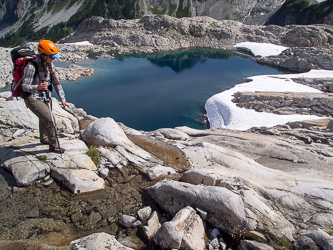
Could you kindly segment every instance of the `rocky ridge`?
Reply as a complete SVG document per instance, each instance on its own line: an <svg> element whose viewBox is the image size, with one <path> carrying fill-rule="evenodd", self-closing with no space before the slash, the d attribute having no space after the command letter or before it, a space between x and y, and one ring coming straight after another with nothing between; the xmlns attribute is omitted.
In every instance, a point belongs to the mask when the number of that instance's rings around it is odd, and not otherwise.
<svg viewBox="0 0 333 250"><path fill-rule="evenodd" d="M147 48L154 47L159 50L173 50L179 48L193 47L202 45L202 47L232 49L233 44L245 41L262 42L270 42L276 44L284 44L296 47L316 47L314 46L329 48L332 43L332 27L329 25L311 25L305 26L291 25L284 27L273 25L266 26L260 25L247 25L240 22L227 20L218 20L208 17L203 17L177 18L164 15L147 15L140 19L126 20L116 20L99 17L94 17L84 20L72 34L60 41L60 43L82 41L87 40L94 44L105 45L118 45L132 49L143 46ZM168 45L165 41L172 42ZM205 44L202 42L211 40ZM177 46L168 48L167 46Z"/></svg>
<svg viewBox="0 0 333 250"><path fill-rule="evenodd" d="M0 140L1 144L0 157L2 166L1 175L0 246L9 248L19 244L26 247L36 245L43 249L67 248L76 249L104 243L101 247L114 246L118 249L205 249L276 249L293 246L299 248L308 247L329 249L333 246L332 227L333 184L332 179L332 123L329 119L307 122L297 122L271 128L262 127L243 132L223 129L196 130L186 127L166 128L148 132L134 130L116 122L111 118L96 119L70 103L67 110L62 110L56 99L54 109L62 145L67 149L64 155L48 154L46 146L38 144L37 119L24 106L23 101L11 100L9 92L2 92L0 102ZM169 46L161 42L161 48L156 42L144 47L142 42L133 45L129 31L123 27L124 40L129 44L113 44L114 40L107 38L100 43L111 43L92 48L106 52L114 45L119 54L135 51L165 50ZM204 42L208 25L205 18L196 19L197 25L198 43ZM150 16L151 32L173 26L161 25L161 20L170 20L167 16ZM94 163L85 153L93 146L98 150L100 163ZM86 30L90 41L97 41L104 31ZM221 40L220 46L232 47L234 39ZM83 32L67 38L73 42L83 38ZM318 46L324 49L330 48L330 42ZM160 41L160 36L148 36L154 41ZM259 38L251 31L249 37ZM319 63L313 66L320 68Z"/></svg>
<svg viewBox="0 0 333 250"><path fill-rule="evenodd" d="M237 106L241 107L250 108L255 110L259 112L269 112L277 114L293 114L314 115L328 117L332 117L333 113L333 99L332 101L333 94L312 94L310 99L308 93L288 93L266 92L239 92L234 95L233 102L237 103Z"/></svg>
<svg viewBox="0 0 333 250"><path fill-rule="evenodd" d="M204 1L149 1L151 0L127 2L126 11L123 10L124 6L118 6L121 12L116 15L107 11L100 13L94 12L91 7L98 8L98 4L105 5L106 9L110 9L110 3L106 1L99 2L93 1L89 2L85 0L78 2L64 2L55 0L51 3L41 1L21 0L14 2L7 0L3 0L0 6L0 37L7 33L15 31L28 22L33 25L33 30L36 31L43 29L47 32L54 26L64 23L68 27L73 25L73 19L79 20L84 17L91 17L92 13L103 16L110 16L116 18L123 16L125 19L138 18L148 14L163 14L176 17L207 16L220 20L224 19L235 20L251 24L264 24L267 19L277 10L282 6L283 0L269 0L265 1L255 0L239 0L231 2L226 0L218 1L215 0L206 2ZM123 11L128 13L120 13Z"/></svg>

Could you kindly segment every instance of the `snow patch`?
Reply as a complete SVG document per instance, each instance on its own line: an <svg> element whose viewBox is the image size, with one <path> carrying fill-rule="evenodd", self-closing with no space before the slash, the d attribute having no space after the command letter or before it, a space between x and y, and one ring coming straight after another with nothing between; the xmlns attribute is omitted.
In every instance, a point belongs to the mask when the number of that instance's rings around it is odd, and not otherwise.
<svg viewBox="0 0 333 250"><path fill-rule="evenodd" d="M291 78L333 78L333 71L323 70L312 70L307 73L295 74L273 75L267 75L255 76L248 78L253 81L236 85L236 86L228 90L213 96L207 100L205 107L210 125L210 129L223 128L242 130L246 130L255 127L259 127L263 126L268 127L279 125L294 121L318 119L323 118L312 115L279 115L270 113L258 112L254 110L237 107L232 101L234 93L239 92L271 91L274 92L298 92L321 93L319 90L300 84L294 82Z"/></svg>
<svg viewBox="0 0 333 250"><path fill-rule="evenodd" d="M264 57L271 56L275 56L281 54L281 52L287 49L289 49L289 47L286 47L268 43L263 43L247 42L244 42L234 45L234 49L235 48L243 49L249 51L255 56L260 56Z"/></svg>
<svg viewBox="0 0 333 250"><path fill-rule="evenodd" d="M82 42L69 43L65 43L65 44L70 45L94 45L88 41L80 41Z"/></svg>

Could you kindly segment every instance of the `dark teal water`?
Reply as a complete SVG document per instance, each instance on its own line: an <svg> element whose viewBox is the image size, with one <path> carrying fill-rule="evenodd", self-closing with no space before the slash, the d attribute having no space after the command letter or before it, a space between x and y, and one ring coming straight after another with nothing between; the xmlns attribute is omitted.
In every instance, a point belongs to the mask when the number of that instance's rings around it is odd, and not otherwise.
<svg viewBox="0 0 333 250"><path fill-rule="evenodd" d="M246 77L263 74L272 74L289 73L279 69L259 64L241 55L231 51L200 49L191 49L173 52L152 54L123 56L111 60L103 59L82 62L78 65L94 68L96 73L90 77L86 77L74 82L63 82L63 87L66 93L67 101L73 103L78 107L83 108L87 113L97 117L112 117L115 121L124 123L125 125L135 129L149 131L161 128L173 128L177 126L188 126L192 128L201 129L209 128L205 115L204 104L209 97L232 87L236 84L244 82Z"/></svg>

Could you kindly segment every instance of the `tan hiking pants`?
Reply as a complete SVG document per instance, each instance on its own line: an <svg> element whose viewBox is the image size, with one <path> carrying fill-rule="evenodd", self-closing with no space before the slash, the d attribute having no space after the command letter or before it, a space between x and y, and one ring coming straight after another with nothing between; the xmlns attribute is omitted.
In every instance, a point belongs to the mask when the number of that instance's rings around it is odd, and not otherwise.
<svg viewBox="0 0 333 250"><path fill-rule="evenodd" d="M59 148L58 141L56 135L55 128L53 127L52 116L51 118L52 113L49 109L48 104L42 101L32 98L32 95L28 96L30 97L25 98L25 103L28 108L39 118L39 124L40 142L42 143L46 143L44 142L49 141L49 148L52 149ZM52 102L50 99L50 104L52 108Z"/></svg>

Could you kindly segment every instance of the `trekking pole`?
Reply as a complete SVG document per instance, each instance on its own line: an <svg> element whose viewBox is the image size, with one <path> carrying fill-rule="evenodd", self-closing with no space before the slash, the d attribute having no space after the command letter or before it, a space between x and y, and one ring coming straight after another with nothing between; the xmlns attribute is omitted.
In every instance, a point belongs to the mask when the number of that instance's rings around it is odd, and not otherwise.
<svg viewBox="0 0 333 250"><path fill-rule="evenodd" d="M48 105L49 110L50 110L52 121L54 127L55 129L55 123L54 118L52 114L52 111L50 103L50 98L51 98L49 94L49 92L47 89L45 92L45 96L44 100Z"/></svg>
<svg viewBox="0 0 333 250"><path fill-rule="evenodd" d="M50 100L51 98L48 90L45 90L45 93L44 102L48 104L48 107L50 111L50 113L52 120L54 130L56 139L57 139L58 146L60 149L60 145L56 130L56 126L52 112L51 106L50 104Z"/></svg>

